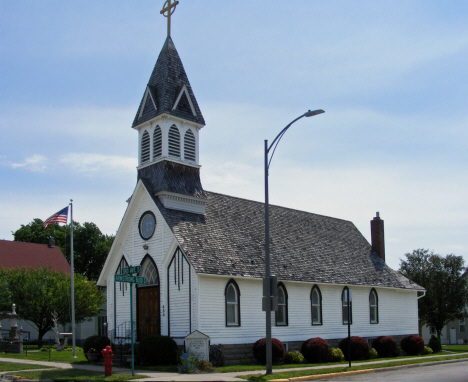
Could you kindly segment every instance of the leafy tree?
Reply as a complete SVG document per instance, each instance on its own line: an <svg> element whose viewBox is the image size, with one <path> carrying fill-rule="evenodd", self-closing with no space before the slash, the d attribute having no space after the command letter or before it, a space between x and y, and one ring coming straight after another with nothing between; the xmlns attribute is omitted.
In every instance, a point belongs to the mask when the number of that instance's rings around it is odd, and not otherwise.
<svg viewBox="0 0 468 382"><path fill-rule="evenodd" d="M419 317L422 324L435 327L439 340L442 328L451 320L462 318L465 312L465 308L468 303L468 275L464 266L464 261L462 257L451 254L444 257L433 253L426 249L417 249L410 253L405 254L407 260L401 260L400 265L400 273L426 289L426 296L418 300Z"/></svg>
<svg viewBox="0 0 468 382"><path fill-rule="evenodd" d="M97 281L105 261L114 239L114 235L108 235L102 234L98 227L93 223L85 222L82 226L79 222L74 222L73 232L74 250L74 271L86 276L88 279ZM17 231L13 232L14 241L26 242L44 244L48 244L50 236L54 237L57 247L58 245L70 264L70 225L60 226L57 224L50 224L45 230L43 227L43 221L40 219L35 219L27 225L23 225Z"/></svg>
<svg viewBox="0 0 468 382"><path fill-rule="evenodd" d="M53 324L51 317L51 312L57 312L61 324L71 323L71 279L70 275L60 271L52 270L48 267L38 267L37 269L31 268L12 269L6 270L0 267L0 280L4 280L8 293L8 301L3 300L4 296L0 295L0 306L8 305L13 301L16 305L16 311L19 317L30 322L37 328L39 341L41 341L44 334L52 328ZM75 274L74 281L75 313L75 322L79 323L97 314L105 300L101 291L96 286L94 281L89 281L82 274Z"/></svg>

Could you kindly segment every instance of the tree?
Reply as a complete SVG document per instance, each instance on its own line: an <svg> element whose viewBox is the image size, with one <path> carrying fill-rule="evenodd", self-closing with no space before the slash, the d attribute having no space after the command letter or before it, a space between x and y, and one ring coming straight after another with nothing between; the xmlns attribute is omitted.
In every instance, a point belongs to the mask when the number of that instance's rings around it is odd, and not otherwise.
<svg viewBox="0 0 468 382"><path fill-rule="evenodd" d="M82 226L79 222L74 222L73 232L74 248L74 271L86 276L90 280L97 281L107 256L114 240L115 236L102 234L98 227L93 223L85 222ZM60 226L57 224L50 224L45 230L43 227L43 221L37 218L27 225L23 225L17 231L13 232L14 241L26 242L44 244L48 244L50 236L54 237L55 241L70 264L70 225Z"/></svg>
<svg viewBox="0 0 468 382"><path fill-rule="evenodd" d="M31 268L12 269L6 270L0 267L0 280L4 280L8 293L8 301L3 301L4 295L0 295L0 306L8 305L13 301L16 305L16 311L19 317L32 323L38 329L38 340L41 341L44 334L52 328L53 324L50 313L57 312L61 323L71 323L71 305L70 301L71 281L70 275L60 271L56 271L46 267L38 267L37 269ZM76 273L74 278L75 314L75 322L79 323L97 314L105 300L101 291L96 286L94 281L88 281L85 276Z"/></svg>
<svg viewBox="0 0 468 382"><path fill-rule="evenodd" d="M442 329L449 321L462 318L465 313L465 308L468 303L468 275L464 266L464 261L462 257L451 254L444 257L433 253L426 249L416 249L411 253L405 253L406 261L401 259L400 266L400 273L426 289L426 296L418 300L418 305L419 317L422 324L435 327L439 340L440 338Z"/></svg>

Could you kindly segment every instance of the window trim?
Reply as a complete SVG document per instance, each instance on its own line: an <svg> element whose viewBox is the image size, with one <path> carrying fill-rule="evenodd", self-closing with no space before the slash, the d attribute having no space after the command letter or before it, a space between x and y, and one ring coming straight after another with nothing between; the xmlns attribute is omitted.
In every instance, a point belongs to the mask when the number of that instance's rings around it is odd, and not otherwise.
<svg viewBox="0 0 468 382"><path fill-rule="evenodd" d="M369 320L370 324L379 324L379 303L378 294L375 288L372 288L369 294ZM373 292L375 295L376 302L375 306L376 312L376 318L375 322L372 321L371 316L371 311L372 307L371 302L371 296Z"/></svg>
<svg viewBox="0 0 468 382"><path fill-rule="evenodd" d="M342 317L342 321L343 325L348 325L348 319L346 316L346 322L343 313L344 301L345 291L350 289L346 286L345 286L342 291L341 298L341 305ZM349 304L349 310L350 325L354 324L353 323L352 300ZM346 305L347 307L348 305L348 304Z"/></svg>
<svg viewBox="0 0 468 382"><path fill-rule="evenodd" d="M310 294L311 320L311 325L314 326L318 326L323 325L322 305L322 296L321 291L318 285L316 283L312 288ZM319 306L318 304L320 311L320 323L314 323L313 316L313 294L314 290L317 290L319 298Z"/></svg>
<svg viewBox="0 0 468 382"><path fill-rule="evenodd" d="M275 312L275 325L278 326L287 326L289 325L288 312L288 293L285 285L281 282L277 284L277 290L279 291L280 287L282 289L284 294L285 300L285 305L284 303L285 309L285 323L278 323L279 299L278 302L278 311Z"/></svg>
<svg viewBox="0 0 468 382"><path fill-rule="evenodd" d="M461 318L459 321L459 333L465 333L466 331L466 319L464 316L462 320ZM463 329L462 331L462 327L463 325Z"/></svg>
<svg viewBox="0 0 468 382"><path fill-rule="evenodd" d="M241 295L240 290L237 283L234 279L230 279L226 285L224 294L225 296L225 323L226 327L240 327L241 325L240 303L240 297ZM228 290L231 285L233 286L237 294L237 324L228 323L228 309L227 294Z"/></svg>
<svg viewBox="0 0 468 382"><path fill-rule="evenodd" d="M143 271L145 270L143 267L144 263L147 261L151 262L154 266L156 271L157 280L157 284L136 284L136 289L139 288L151 287L160 286L161 283L160 278L159 270L156 263L152 257L147 253L143 258L140 263L140 265L143 270L137 275L139 276L143 276Z"/></svg>

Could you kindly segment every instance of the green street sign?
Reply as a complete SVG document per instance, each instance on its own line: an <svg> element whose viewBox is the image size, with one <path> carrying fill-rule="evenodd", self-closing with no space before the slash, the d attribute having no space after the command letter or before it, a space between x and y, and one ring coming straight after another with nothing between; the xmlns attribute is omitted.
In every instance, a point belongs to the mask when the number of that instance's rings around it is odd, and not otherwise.
<svg viewBox="0 0 468 382"><path fill-rule="evenodd" d="M141 266L129 266L131 267L123 268L121 272L122 275L129 274L140 273L141 269Z"/></svg>
<svg viewBox="0 0 468 382"><path fill-rule="evenodd" d="M137 284L141 284L146 285L147 283L147 279L144 277L131 276L123 275L114 275L114 281L117 282L133 283Z"/></svg>

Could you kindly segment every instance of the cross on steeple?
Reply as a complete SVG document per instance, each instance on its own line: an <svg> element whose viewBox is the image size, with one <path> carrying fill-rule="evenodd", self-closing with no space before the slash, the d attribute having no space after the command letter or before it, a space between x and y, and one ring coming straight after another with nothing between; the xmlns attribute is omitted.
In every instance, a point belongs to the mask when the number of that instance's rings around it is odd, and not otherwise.
<svg viewBox="0 0 468 382"><path fill-rule="evenodd" d="M171 0L166 0L160 13L161 14L168 19L167 29L167 33L168 37L170 36L171 18L171 16L174 12L176 7L179 3L179 1L175 1L173 4ZM167 14L164 13L167 12Z"/></svg>

